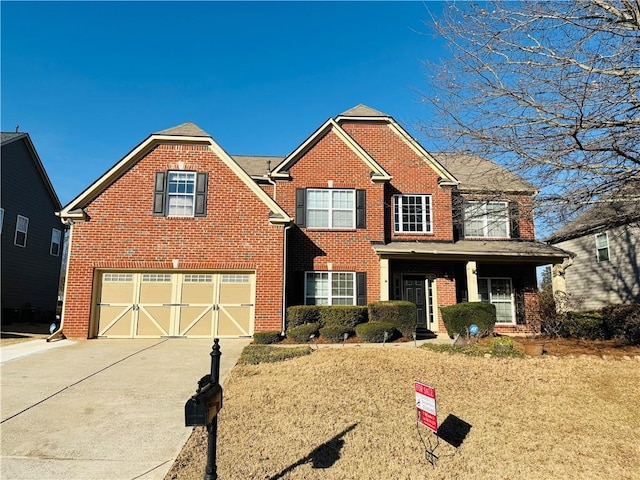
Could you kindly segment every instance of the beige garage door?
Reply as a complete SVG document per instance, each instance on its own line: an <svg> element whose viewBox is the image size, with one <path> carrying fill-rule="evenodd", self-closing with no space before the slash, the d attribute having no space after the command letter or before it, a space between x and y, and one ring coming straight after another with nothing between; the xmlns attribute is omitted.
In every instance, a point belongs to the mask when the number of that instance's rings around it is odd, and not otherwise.
<svg viewBox="0 0 640 480"><path fill-rule="evenodd" d="M100 275L99 298L97 305L98 336L114 338L153 338L169 336L200 338L249 336L253 334L255 274L243 272L179 273L152 272L105 272Z"/></svg>

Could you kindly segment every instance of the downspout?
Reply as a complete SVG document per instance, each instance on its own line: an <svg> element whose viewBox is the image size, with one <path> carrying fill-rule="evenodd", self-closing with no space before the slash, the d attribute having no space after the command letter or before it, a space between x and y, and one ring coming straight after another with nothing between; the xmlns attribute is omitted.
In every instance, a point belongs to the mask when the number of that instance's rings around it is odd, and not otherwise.
<svg viewBox="0 0 640 480"><path fill-rule="evenodd" d="M71 250L73 231L73 227L74 223L73 220L67 219L62 219L62 223L69 226L69 231L67 251L67 262L65 268L65 281L63 297L63 308L61 314L60 323L57 330L53 332L50 336L46 338L46 343L55 340L61 340L66 338L63 333L64 316L67 304L67 290Z"/></svg>
<svg viewBox="0 0 640 480"><path fill-rule="evenodd" d="M282 292L282 330L281 335L284 336L286 328L286 291L287 269L287 247L288 243L287 238L287 231L292 228L291 224L284 226L283 233L283 269Z"/></svg>

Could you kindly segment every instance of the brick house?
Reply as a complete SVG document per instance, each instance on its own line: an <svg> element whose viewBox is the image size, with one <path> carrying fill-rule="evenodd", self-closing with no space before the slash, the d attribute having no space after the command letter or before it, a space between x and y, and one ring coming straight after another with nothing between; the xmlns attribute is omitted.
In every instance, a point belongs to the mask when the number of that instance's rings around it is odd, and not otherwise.
<svg viewBox="0 0 640 480"><path fill-rule="evenodd" d="M497 304L499 332L517 332L536 311L536 266L563 262L566 252L535 240L531 206L535 188L491 161L475 157L429 154L391 117L361 104L323 124L287 157L229 156L210 136L191 123L151 135L60 212L62 220L73 223L65 299L64 334L77 337L238 336L285 328L284 308L298 304L358 304L387 299L408 299L418 304L420 328L444 331L438 307L464 301L483 300Z"/></svg>

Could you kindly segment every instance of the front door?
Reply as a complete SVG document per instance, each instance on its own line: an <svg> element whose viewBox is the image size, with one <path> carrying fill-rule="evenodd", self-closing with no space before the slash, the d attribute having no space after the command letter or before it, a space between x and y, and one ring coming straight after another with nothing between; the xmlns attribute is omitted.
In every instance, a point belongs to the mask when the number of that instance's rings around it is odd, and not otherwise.
<svg viewBox="0 0 640 480"><path fill-rule="evenodd" d="M417 308L417 327L428 328L427 319L427 305L425 291L426 278L422 276L403 276L402 281L403 286L402 291L402 299L408 301L415 303Z"/></svg>

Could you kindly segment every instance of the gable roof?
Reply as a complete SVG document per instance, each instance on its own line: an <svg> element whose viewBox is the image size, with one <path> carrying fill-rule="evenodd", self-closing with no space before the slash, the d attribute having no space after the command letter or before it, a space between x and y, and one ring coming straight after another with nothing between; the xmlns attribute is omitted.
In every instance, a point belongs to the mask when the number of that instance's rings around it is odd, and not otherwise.
<svg viewBox="0 0 640 480"><path fill-rule="evenodd" d="M476 155L445 153L433 153L434 158L454 175L460 183L458 189L465 191L503 192L537 193L537 189L531 184L512 172L493 161Z"/></svg>
<svg viewBox="0 0 640 480"><path fill-rule="evenodd" d="M322 125L295 150L285 158L280 164L276 166L271 174L272 178L289 178L288 170L326 134L332 132L366 164L371 170L371 178L373 182L378 182L391 180L392 176L388 173L349 135L343 130L335 120L330 118Z"/></svg>
<svg viewBox="0 0 640 480"><path fill-rule="evenodd" d="M612 228L640 221L640 182L632 182L595 204L564 226L560 228L548 238L547 242L553 244L590 234L596 233L601 230Z"/></svg>
<svg viewBox="0 0 640 480"><path fill-rule="evenodd" d="M292 221L291 217L265 192L261 189L241 167L214 141L212 137L194 124L190 123L185 123L151 135L131 151L61 210L56 214L64 219L85 219L86 215L83 209L94 199L131 168L157 145L163 143L186 143L204 145L209 147L271 211L269 218L270 223L288 223Z"/></svg>
<svg viewBox="0 0 640 480"><path fill-rule="evenodd" d="M0 132L0 145L4 147L6 145L19 140L23 140L33 160L34 164L51 199L56 209L61 209L61 204L42 162L34 146L28 133L24 132Z"/></svg>

